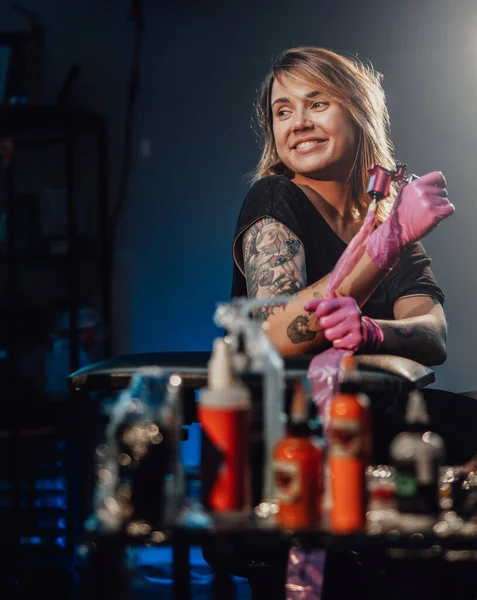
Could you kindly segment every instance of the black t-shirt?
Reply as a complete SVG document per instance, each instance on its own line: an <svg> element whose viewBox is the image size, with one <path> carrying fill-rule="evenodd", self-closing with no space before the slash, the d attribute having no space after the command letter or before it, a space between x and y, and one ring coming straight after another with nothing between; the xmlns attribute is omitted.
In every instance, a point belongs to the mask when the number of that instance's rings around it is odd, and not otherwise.
<svg viewBox="0 0 477 600"><path fill-rule="evenodd" d="M242 235L247 228L262 217L272 217L286 226L298 237L304 246L306 263L307 286L314 283L331 272L346 247L346 243L337 235L301 189L285 176L273 175L261 179L252 186L243 204L237 223L233 248L234 264L231 297L247 296L246 281L243 272ZM431 261L421 243L417 242L410 245L402 254L398 263L388 276L383 280L362 309L363 314L376 319L393 319L393 305L399 298L412 295L429 295L444 304L444 294L438 285L430 268Z"/></svg>

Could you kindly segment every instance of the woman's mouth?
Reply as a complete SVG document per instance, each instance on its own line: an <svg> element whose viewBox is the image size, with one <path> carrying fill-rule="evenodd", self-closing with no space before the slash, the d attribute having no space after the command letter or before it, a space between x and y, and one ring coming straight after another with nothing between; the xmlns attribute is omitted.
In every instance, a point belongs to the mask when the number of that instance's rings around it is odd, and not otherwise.
<svg viewBox="0 0 477 600"><path fill-rule="evenodd" d="M322 147L328 140L313 139L315 140L308 140L300 142L296 145L293 149L301 154L311 152Z"/></svg>

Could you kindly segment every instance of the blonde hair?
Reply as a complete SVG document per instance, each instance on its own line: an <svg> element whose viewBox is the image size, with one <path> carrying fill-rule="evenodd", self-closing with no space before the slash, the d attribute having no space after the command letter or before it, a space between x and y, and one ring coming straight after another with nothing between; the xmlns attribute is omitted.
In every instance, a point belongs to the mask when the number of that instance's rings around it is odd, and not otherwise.
<svg viewBox="0 0 477 600"><path fill-rule="evenodd" d="M366 65L355 57L349 58L326 49L314 47L297 47L283 51L275 60L270 71L265 78L259 90L255 106L256 120L259 126L262 139L262 154L257 166L251 175L252 183L267 175L280 174L292 178L293 174L279 158L276 147L273 132L273 114L271 108L271 93L273 82L284 75L294 80L316 86L349 111L358 131L358 146L351 176L353 187L353 210L363 216L371 200L366 192L369 180L368 170L375 162L387 169L395 169L394 150L393 145L389 137L390 122L383 89L381 83L382 75L370 65ZM380 202L378 206L377 219L381 222L386 218L392 205L396 191L393 186L389 200Z"/></svg>

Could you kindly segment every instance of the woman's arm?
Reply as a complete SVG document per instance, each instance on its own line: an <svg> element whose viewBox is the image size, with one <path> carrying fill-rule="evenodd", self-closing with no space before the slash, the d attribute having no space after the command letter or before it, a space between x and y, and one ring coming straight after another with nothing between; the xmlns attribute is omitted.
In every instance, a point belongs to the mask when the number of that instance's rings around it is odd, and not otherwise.
<svg viewBox="0 0 477 600"><path fill-rule="evenodd" d="M283 306L265 306L255 311L255 315L266 321L267 334L279 352L284 356L305 353L322 349L329 345L314 315L302 307L309 300L325 297L329 274L315 283L307 286L304 248L302 243L288 228L278 221L267 217L259 220L249 227L243 237L244 267L249 298L267 298L280 295L293 295L293 301ZM385 271L378 270L366 252L359 263L338 289L337 294L343 296L352 296L360 307L364 304L385 276Z"/></svg>
<svg viewBox="0 0 477 600"><path fill-rule="evenodd" d="M303 306L307 301L325 296L329 274L314 284L307 286L305 270L305 255L303 246L299 239L279 221L271 218L262 218L248 228L244 235L243 242L244 265L249 297L267 297L283 294L292 294L295 301L278 308L264 307L260 314L266 321L269 336L279 352L284 355L299 354L318 349L327 342L312 311L304 311ZM432 172L408 183L401 191L388 219L371 233L364 253L359 262L337 290L337 296L348 296L354 299L359 307L363 305L389 270L396 264L402 251L410 244L419 240L429 233L444 219L454 213L454 206L448 201L445 180L441 172ZM437 326L435 313L406 318L420 318L413 323L431 335ZM410 331L406 328L399 333L394 330L398 346L403 347L403 339ZM443 355L438 352L436 356L428 357L428 360L442 359ZM393 334L391 331L388 336L391 344Z"/></svg>
<svg viewBox="0 0 477 600"><path fill-rule="evenodd" d="M330 342L326 339L314 313L303 309L304 304L309 300L325 297L329 275L307 287L304 248L296 236L280 222L267 217L252 225L246 232L243 242L245 270L249 297L269 297L279 295L294 295L293 301L281 307L264 306L256 311L256 316L266 321L267 334L280 353L285 356L324 349ZM430 296L409 296L397 300L394 305L394 320L377 320L384 337L379 352L403 356L430 366L441 364L446 360L447 325L442 305ZM362 307L384 276L384 272L377 269L366 253L338 290L338 296L349 296L355 299L358 305ZM267 224L269 245L263 242L263 235L256 244L257 234Z"/></svg>
<svg viewBox="0 0 477 600"><path fill-rule="evenodd" d="M394 305L394 315L396 320L392 321L384 320L375 320L383 331L384 339L380 349L381 353L397 355L409 358L427 366L433 366L441 364L445 361L446 357L447 323L442 305L436 300L429 296L409 296L397 300Z"/></svg>
<svg viewBox="0 0 477 600"><path fill-rule="evenodd" d="M445 317L441 304L428 295L413 295L415 296L402 297L395 302L394 309L396 320L374 320L363 316L355 300L350 297L344 297L312 301L306 305L307 310L312 311L319 324L324 330L324 335L335 348L364 353L382 353L403 356L429 366L440 364L446 359L446 337L447 331Z"/></svg>

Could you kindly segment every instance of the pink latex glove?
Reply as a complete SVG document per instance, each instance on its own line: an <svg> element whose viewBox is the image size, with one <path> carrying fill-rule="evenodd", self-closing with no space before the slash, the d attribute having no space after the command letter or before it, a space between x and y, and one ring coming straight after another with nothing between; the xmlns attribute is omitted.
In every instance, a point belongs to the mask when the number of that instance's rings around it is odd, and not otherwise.
<svg viewBox="0 0 477 600"><path fill-rule="evenodd" d="M333 343L334 348L348 350L355 352L378 353L384 338L382 330L374 320L363 316L355 300L351 297L337 297L339 298L310 300L304 304L305 311L315 311L315 316L324 332L326 339Z"/></svg>
<svg viewBox="0 0 477 600"><path fill-rule="evenodd" d="M448 201L445 178L441 172L435 171L414 180L402 187L391 212L387 220L371 233L367 245L367 252L378 269L387 271L393 268L398 261L402 251L408 245L421 239L431 232L441 221L451 215L455 210L454 206Z"/></svg>

